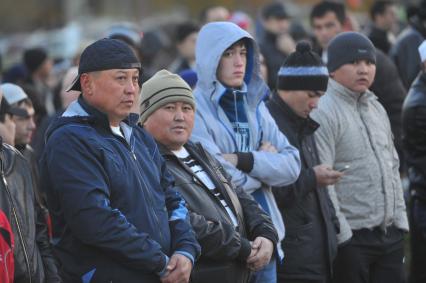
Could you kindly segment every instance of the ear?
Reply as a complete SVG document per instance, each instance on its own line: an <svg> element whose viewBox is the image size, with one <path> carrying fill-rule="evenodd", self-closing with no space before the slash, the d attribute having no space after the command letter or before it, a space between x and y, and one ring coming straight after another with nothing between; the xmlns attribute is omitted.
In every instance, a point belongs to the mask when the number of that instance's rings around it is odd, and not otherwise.
<svg viewBox="0 0 426 283"><path fill-rule="evenodd" d="M335 72L331 72L330 74L329 72L329 77L332 78L334 78Z"/></svg>
<svg viewBox="0 0 426 283"><path fill-rule="evenodd" d="M93 77L86 73L82 73L80 77L80 82L82 93L86 95L91 96L93 92L92 91L92 85Z"/></svg>

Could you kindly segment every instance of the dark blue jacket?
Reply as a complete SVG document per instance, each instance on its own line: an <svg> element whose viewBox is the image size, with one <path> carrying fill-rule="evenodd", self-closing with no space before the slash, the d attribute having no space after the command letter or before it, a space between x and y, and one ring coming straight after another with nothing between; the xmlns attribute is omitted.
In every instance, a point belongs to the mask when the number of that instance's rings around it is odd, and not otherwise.
<svg viewBox="0 0 426 283"><path fill-rule="evenodd" d="M47 143L41 162L41 182L46 186L49 208L52 216L55 252L61 264L61 271L66 282L159 282L158 273L165 268L167 257L178 251L194 259L199 255L200 249L187 219L188 213L181 196L172 188L173 178L169 174L154 142L143 130L121 123L125 138L112 134L106 115L87 105L81 97L77 102L72 103L66 112L50 126L46 136Z"/></svg>

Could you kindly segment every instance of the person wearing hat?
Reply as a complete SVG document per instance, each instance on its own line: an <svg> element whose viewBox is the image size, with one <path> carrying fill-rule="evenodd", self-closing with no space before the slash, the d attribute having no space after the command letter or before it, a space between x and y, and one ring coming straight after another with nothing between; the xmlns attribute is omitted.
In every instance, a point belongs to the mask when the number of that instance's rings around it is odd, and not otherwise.
<svg viewBox="0 0 426 283"><path fill-rule="evenodd" d="M32 103L23 89L19 86L14 84L9 83L5 83L0 85L0 87L3 91L4 97L11 107L18 109L20 113L14 115L13 120L16 126L16 131L14 140L14 144L17 149L29 160L33 160L32 165L36 166L37 162L34 157L34 152L29 144L31 140L35 127L34 117L35 111Z"/></svg>
<svg viewBox="0 0 426 283"><path fill-rule="evenodd" d="M36 189L29 162L13 146L15 127L12 117L24 114L22 109L10 106L5 98L8 94L4 93L4 84L0 89L0 209L4 214L5 218L1 217L1 222L0 226L1 234L9 244L10 250L5 252L4 241L0 246L0 254L2 265L0 279L4 276L5 271L9 277L6 282L24 283L29 282L42 282L53 283L62 282L59 276L49 239L44 212L36 196ZM10 144L6 143L7 139L11 140ZM8 254L12 251L12 257Z"/></svg>
<svg viewBox="0 0 426 283"><path fill-rule="evenodd" d="M136 129L137 116L131 115L134 104L138 103L140 62L128 45L118 40L105 38L97 41L87 47L80 57L78 75L69 89L83 92L78 100L71 103L63 114L52 123L46 134L46 145L41 161L41 183L46 187L49 209L52 217L54 249L61 264L61 273L65 282L188 282L190 272L200 248L187 218L188 213L183 200L173 187L173 179L167 171L153 139L146 132Z"/></svg>
<svg viewBox="0 0 426 283"><path fill-rule="evenodd" d="M298 149L303 160L301 172L297 181L284 189L275 187L273 191L279 209L285 221L286 227L286 236L281 244L286 256L282 264L277 267L278 282L315 282L322 283L331 282L333 261L337 253L337 240L336 235L339 229L337 218L325 186L335 184L344 174L331 168L329 164L321 164L318 155L314 134L320 125L310 117L310 112L317 107L319 100L327 89L328 77L328 71L317 54L313 52L308 42L301 41L296 47L296 51L290 54L283 64L278 73L277 90L272 96L266 105L282 133L286 135L290 143Z"/></svg>
<svg viewBox="0 0 426 283"><path fill-rule="evenodd" d="M300 160L298 150L293 147L279 130L264 104L264 98L270 93L269 89L261 76L258 47L251 35L233 23L227 22L216 22L205 25L200 31L196 46L196 71L198 79L194 94L197 104L195 123L191 138L195 142L199 142L212 154L217 158L232 177L232 181L252 195L255 199L270 216L278 233L280 242L284 237L285 231L284 223L272 193L271 186L284 186L295 182L300 172ZM263 269L254 274L252 282L276 282L275 261L283 258L283 252L279 245L269 264Z"/></svg>
<svg viewBox="0 0 426 283"><path fill-rule="evenodd" d="M248 282L250 271L249 267L254 270L261 268L269 262L271 254L266 252L263 246L258 246L262 238L268 239L273 243L277 242L277 235L270 218L263 210L259 208L257 203L239 187L235 187L229 176L223 169L215 158L206 151L200 143L191 143L189 139L194 125L195 109L195 101L190 87L180 77L163 69L142 85L141 124L156 139L167 166L175 178L177 187L187 203L190 214L191 222L201 246L201 255L191 275L191 282L227 282L231 283Z"/></svg>
<svg viewBox="0 0 426 283"><path fill-rule="evenodd" d="M426 130L425 126L426 120L426 41L423 41L418 50L421 60L422 70L414 81L403 104L402 118L403 140L403 144L408 172L410 199L410 243L411 258L410 275L410 282L415 283L426 282L426 271L423 264L426 260L426 161L426 151L425 147L426 141Z"/></svg>
<svg viewBox="0 0 426 283"><path fill-rule="evenodd" d="M388 116L374 94L369 89L375 77L376 65L376 54L374 46L366 36L355 32L345 32L336 36L329 44L327 66L330 76L326 93L320 100L317 109L312 112L312 117L321 125L316 132L316 141L321 162L337 169L349 167L338 183L329 186L328 190L339 220L340 231L337 236L339 247L334 269L334 282L403 282L403 260L404 256L403 241L403 234L408 231L408 221L399 172L399 161L394 145Z"/></svg>
<svg viewBox="0 0 426 283"><path fill-rule="evenodd" d="M179 73L184 70L189 69L195 69L195 45L199 29L198 25L190 21L186 21L177 25L175 32L175 44L177 53L175 58L168 68L171 72L175 73Z"/></svg>
<svg viewBox="0 0 426 283"><path fill-rule="evenodd" d="M27 77L23 85L27 91L27 93L34 105L37 123L38 125L42 118L55 112L55 108L53 102L53 95L51 87L49 85L49 80L53 66L53 60L49 57L47 52L44 48L38 47L26 49L23 55L23 62L27 70Z"/></svg>
<svg viewBox="0 0 426 283"><path fill-rule="evenodd" d="M397 66L398 72L405 87L408 90L421 69L421 67L419 54L417 49L426 38L426 0L416 1L418 3L413 10L414 12L410 18L407 14L408 25L398 36L394 44L389 52L389 54Z"/></svg>
<svg viewBox="0 0 426 283"><path fill-rule="evenodd" d="M290 17L283 3L279 2L273 2L268 4L267 4L262 8L261 15L261 21L263 29L262 36L260 36L259 45L262 55L264 56L269 76L267 82L270 89L275 89L277 77L276 75L281 64L295 47L293 40L289 34L290 26ZM280 44L283 42L287 42L290 44Z"/></svg>

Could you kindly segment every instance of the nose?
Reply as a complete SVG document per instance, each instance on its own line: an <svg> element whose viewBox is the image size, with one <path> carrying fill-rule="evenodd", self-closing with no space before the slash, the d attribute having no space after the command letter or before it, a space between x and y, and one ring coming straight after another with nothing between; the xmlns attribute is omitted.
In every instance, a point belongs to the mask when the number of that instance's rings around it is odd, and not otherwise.
<svg viewBox="0 0 426 283"><path fill-rule="evenodd" d="M184 113L181 108L178 107L176 110L175 115L175 120L179 121L183 121L184 119Z"/></svg>
<svg viewBox="0 0 426 283"><path fill-rule="evenodd" d="M242 57L246 55L237 54L234 58L235 58L234 60L234 64L237 66L242 66L243 64L243 63L244 58Z"/></svg>
<svg viewBox="0 0 426 283"><path fill-rule="evenodd" d="M34 118L31 117L29 120L28 127L28 129L32 131L33 130L36 128L36 125L34 121Z"/></svg>
<svg viewBox="0 0 426 283"><path fill-rule="evenodd" d="M368 67L366 62L362 61L358 64L358 71L360 74L364 74L368 72Z"/></svg>
<svg viewBox="0 0 426 283"><path fill-rule="evenodd" d="M310 109L314 109L317 108L319 100L319 97L316 97L311 100L309 105Z"/></svg>
<svg viewBox="0 0 426 283"><path fill-rule="evenodd" d="M125 90L126 94L134 94L138 92L139 92L139 85L131 80L130 79L126 85Z"/></svg>

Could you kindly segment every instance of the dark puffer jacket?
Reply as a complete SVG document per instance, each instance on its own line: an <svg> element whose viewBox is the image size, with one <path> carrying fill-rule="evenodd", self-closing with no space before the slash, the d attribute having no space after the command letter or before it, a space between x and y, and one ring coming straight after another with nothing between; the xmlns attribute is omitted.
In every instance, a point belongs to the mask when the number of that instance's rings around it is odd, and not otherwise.
<svg viewBox="0 0 426 283"><path fill-rule="evenodd" d="M14 282L18 283L39 282L61 282L57 270L50 245L44 217L44 212L36 200L31 173L30 165L17 150L6 144L0 143L0 159L1 177L0 184L0 209L4 211L11 225L15 241L14 257L15 265L15 277Z"/></svg>
<svg viewBox="0 0 426 283"><path fill-rule="evenodd" d="M403 143L408 170L408 175L410 182L410 188L414 195L426 202L426 73L422 72L413 83L408 95L404 102L402 115L403 131Z"/></svg>
<svg viewBox="0 0 426 283"><path fill-rule="evenodd" d="M301 174L296 182L285 189L274 189L274 195L286 225L286 236L282 244L286 256L282 265L277 268L279 283L290 279L325 280L332 275L332 263L337 253L337 235L339 226L335 211L327 192L325 188L317 186L315 174L312 168L320 163L313 134L319 125L310 118L304 119L297 116L275 93L272 98L267 102L267 106L281 131L286 135L290 143L299 150L302 162Z"/></svg>
<svg viewBox="0 0 426 283"><path fill-rule="evenodd" d="M275 245L278 239L276 232L268 215L259 207L257 203L240 188L235 188L227 174L218 161L205 151L200 144L194 144L189 142L185 146L192 158L196 160L211 179L217 189L221 192L227 203L237 217L239 225L236 229L224 207L217 198L197 177L193 172L172 153L163 146L159 147L166 161L167 166L176 179L176 187L185 199L190 212L191 222L201 246L201 256L194 269L191 278L191 282L204 283L214 282L229 283L238 283L247 282L250 273L246 266L246 262L251 250L250 242L258 236L262 236L271 240Z"/></svg>

